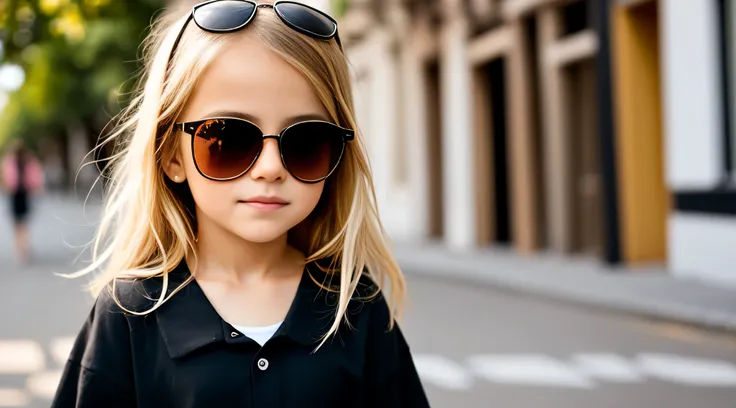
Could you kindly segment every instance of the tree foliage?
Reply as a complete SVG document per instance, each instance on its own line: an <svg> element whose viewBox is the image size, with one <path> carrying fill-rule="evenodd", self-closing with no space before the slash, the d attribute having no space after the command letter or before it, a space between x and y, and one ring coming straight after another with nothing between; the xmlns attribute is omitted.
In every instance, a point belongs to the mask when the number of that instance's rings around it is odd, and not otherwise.
<svg viewBox="0 0 736 408"><path fill-rule="evenodd" d="M0 116L0 141L13 137L22 137L32 142L45 137L54 137L65 132L70 125L82 126L96 133L124 104L125 98L120 97L130 91L131 79L140 68L139 61L140 44L152 19L164 4L163 0L0 0L0 35L3 49L2 62L19 64L25 72L25 81L21 88L10 95L8 104Z"/></svg>
<svg viewBox="0 0 736 408"><path fill-rule="evenodd" d="M345 13L347 9L349 4L349 0L330 0L330 4L332 15L337 18L342 17Z"/></svg>

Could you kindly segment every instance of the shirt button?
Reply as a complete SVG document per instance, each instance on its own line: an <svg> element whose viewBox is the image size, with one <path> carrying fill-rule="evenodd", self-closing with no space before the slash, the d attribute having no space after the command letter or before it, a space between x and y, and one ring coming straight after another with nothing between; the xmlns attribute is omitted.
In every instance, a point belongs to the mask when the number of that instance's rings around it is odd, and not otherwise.
<svg viewBox="0 0 736 408"><path fill-rule="evenodd" d="M235 337L239 336L239 333L234 331L231 333L231 337L235 338Z"/></svg>
<svg viewBox="0 0 736 408"><path fill-rule="evenodd" d="M258 368L262 371L268 370L269 364L268 360L264 358L260 358L257 363Z"/></svg>

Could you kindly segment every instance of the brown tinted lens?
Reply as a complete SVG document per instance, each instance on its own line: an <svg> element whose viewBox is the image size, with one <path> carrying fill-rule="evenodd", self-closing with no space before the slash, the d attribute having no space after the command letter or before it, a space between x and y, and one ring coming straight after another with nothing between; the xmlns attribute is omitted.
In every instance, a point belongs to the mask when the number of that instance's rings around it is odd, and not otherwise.
<svg viewBox="0 0 736 408"><path fill-rule="evenodd" d="M201 173L208 177L218 179L224 179L236 177L247 171L257 158L262 146L262 134L258 127L246 121L235 119L215 119L205 121L196 130L193 142L194 159Z"/></svg>
<svg viewBox="0 0 736 408"><path fill-rule="evenodd" d="M303 181L315 181L325 178L337 166L342 154L344 146L343 136L344 130L332 124L320 122L302 122L291 127L282 135L281 148L285 166L294 177Z"/></svg>

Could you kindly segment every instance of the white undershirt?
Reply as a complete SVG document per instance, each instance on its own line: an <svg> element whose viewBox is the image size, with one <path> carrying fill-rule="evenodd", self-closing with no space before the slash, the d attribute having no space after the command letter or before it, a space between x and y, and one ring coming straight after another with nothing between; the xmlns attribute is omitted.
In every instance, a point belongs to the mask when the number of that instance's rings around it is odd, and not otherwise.
<svg viewBox="0 0 736 408"><path fill-rule="evenodd" d="M282 321L273 325L267 326L259 326L253 327L243 326L231 324L234 328L247 337L255 341L262 346L274 335L281 325Z"/></svg>

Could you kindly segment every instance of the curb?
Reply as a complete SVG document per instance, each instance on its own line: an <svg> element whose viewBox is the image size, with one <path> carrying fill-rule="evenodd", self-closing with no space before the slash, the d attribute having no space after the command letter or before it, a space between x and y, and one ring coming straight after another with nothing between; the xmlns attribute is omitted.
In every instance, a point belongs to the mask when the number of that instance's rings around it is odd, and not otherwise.
<svg viewBox="0 0 736 408"><path fill-rule="evenodd" d="M572 286L566 288L550 285L542 281L517 276L513 274L504 274L497 271L484 271L480 273L478 269L455 261L443 259L422 259L397 251L396 256L399 263L409 276L428 276L447 279L458 279L471 283L479 283L534 296L548 298L553 300L589 306L646 318L668 321L713 330L736 334L736 315L721 311L633 296L624 296L608 293L594 293L577 290Z"/></svg>

